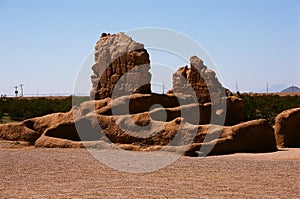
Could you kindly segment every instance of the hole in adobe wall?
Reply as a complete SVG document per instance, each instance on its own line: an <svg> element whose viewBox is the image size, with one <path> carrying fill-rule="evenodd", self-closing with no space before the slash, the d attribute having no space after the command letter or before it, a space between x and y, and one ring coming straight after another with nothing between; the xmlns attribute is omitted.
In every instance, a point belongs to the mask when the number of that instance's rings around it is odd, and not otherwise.
<svg viewBox="0 0 300 199"><path fill-rule="evenodd" d="M61 124L58 126L54 128L48 130L45 134L46 136L64 139L75 141L94 141L98 140L102 137L101 133L101 129L96 125L92 125L91 122L93 122L85 119L79 120L81 121L76 122L76 127L74 123L69 123ZM78 135L77 130L77 128L79 132L85 132L80 134L80 136Z"/></svg>
<svg viewBox="0 0 300 199"><path fill-rule="evenodd" d="M75 125L72 123L73 124L67 123L69 124L62 124L55 128L49 129L45 134L46 136L58 138L71 140L74 141L80 141L80 138L77 132Z"/></svg>

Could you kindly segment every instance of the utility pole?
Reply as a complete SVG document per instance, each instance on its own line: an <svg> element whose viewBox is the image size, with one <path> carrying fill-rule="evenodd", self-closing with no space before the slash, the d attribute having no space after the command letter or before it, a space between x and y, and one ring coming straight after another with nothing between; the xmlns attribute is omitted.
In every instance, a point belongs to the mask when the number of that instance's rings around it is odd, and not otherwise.
<svg viewBox="0 0 300 199"><path fill-rule="evenodd" d="M24 94L23 89L23 85L25 84L20 84L21 90L21 95L19 96L23 97Z"/></svg>
<svg viewBox="0 0 300 199"><path fill-rule="evenodd" d="M266 89L267 94L268 92L268 82L266 85L267 86Z"/></svg>
<svg viewBox="0 0 300 199"><path fill-rule="evenodd" d="M18 86L15 86L15 97L18 97Z"/></svg>
<svg viewBox="0 0 300 199"><path fill-rule="evenodd" d="M164 82L163 85L163 90L162 94L164 94Z"/></svg>
<svg viewBox="0 0 300 199"><path fill-rule="evenodd" d="M238 91L238 83L236 83L236 94Z"/></svg>

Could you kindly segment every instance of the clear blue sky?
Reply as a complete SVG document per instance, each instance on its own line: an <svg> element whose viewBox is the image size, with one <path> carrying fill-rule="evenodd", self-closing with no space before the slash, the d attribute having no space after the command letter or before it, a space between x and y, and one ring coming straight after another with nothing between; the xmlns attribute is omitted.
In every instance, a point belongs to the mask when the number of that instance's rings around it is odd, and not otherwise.
<svg viewBox="0 0 300 199"><path fill-rule="evenodd" d="M71 93L77 73L82 63L91 52L101 33L106 32L115 33L141 27L159 27L171 29L181 32L191 37L204 47L216 64L223 84L234 91L237 81L240 91L255 91L264 89L267 82L271 86L276 84L293 85L300 86L300 1L296 0L198 0L182 1L164 0L98 1L51 0L47 1L35 0L0 0L0 64L1 68L0 77L0 94L13 95L14 86L24 83L25 93Z"/></svg>

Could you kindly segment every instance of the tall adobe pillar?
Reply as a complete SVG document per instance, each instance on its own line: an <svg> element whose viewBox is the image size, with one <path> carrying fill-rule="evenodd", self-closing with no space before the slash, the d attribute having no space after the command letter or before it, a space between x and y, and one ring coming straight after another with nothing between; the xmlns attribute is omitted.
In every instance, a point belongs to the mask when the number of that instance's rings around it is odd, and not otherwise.
<svg viewBox="0 0 300 199"><path fill-rule="evenodd" d="M202 60L196 56L192 56L190 59L190 68L187 66L180 67L173 75L173 88L167 93L175 93L187 95L192 95L188 92L194 92L195 96L196 96L199 103L203 104L207 102L211 102L211 99L221 99L225 94L225 88L223 88L221 84L218 80L216 76L215 72L209 69L204 65ZM189 89L192 86L193 90Z"/></svg>
<svg viewBox="0 0 300 199"><path fill-rule="evenodd" d="M102 33L100 40L96 43L94 56L95 60L95 63L92 68L94 74L90 77L93 85L91 92L91 98L96 100L111 97L113 92L115 92L119 95L135 93L151 93L151 87L150 83L151 79L150 68L150 62L149 55L143 45L132 40L132 38L121 32L117 34L110 34ZM122 81L118 81L121 79L122 77Z"/></svg>

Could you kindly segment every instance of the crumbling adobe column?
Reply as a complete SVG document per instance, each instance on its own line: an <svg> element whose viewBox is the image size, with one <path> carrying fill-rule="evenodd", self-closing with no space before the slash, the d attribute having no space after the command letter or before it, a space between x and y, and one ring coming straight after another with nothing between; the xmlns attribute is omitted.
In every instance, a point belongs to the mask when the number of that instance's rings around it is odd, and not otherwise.
<svg viewBox="0 0 300 199"><path fill-rule="evenodd" d="M203 104L207 102L212 102L211 98L218 99L224 96L225 88L223 88L221 84L218 80L216 76L215 72L209 69L204 65L202 60L196 56L192 56L190 59L190 68L187 66L180 67L173 75L173 88L167 93L175 93L187 95L193 94L187 92L194 92L195 97L196 96L199 103ZM194 89L188 89L192 87Z"/></svg>
<svg viewBox="0 0 300 199"><path fill-rule="evenodd" d="M121 32L117 34L110 34L102 33L100 40L96 43L94 56L95 60L95 63L92 67L94 74L90 77L93 85L91 92L91 98L96 100L111 97L113 92L117 92L121 95L127 93L151 93L151 87L150 83L151 79L150 68L150 62L149 55L143 45L132 40L132 38ZM124 74L127 74L126 79L119 83L117 87L115 86ZM143 82L143 85L136 87L138 82Z"/></svg>

